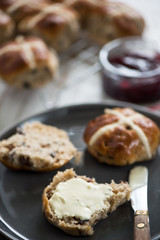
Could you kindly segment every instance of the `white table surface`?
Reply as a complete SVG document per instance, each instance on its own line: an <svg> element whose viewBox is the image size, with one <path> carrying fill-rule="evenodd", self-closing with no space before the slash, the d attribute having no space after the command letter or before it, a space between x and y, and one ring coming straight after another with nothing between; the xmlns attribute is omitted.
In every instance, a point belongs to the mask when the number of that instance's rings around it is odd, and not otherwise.
<svg viewBox="0 0 160 240"><path fill-rule="evenodd" d="M27 90L19 90L12 87L7 86L0 80L0 130L4 130L13 124L23 119L32 115L46 110L52 107L65 106L65 105L85 103L102 101L103 100L110 99L103 91L101 84L101 79L99 71L98 73L99 68L98 59L98 54L99 48L94 47L90 46L86 53L91 55L89 56L87 55L87 59L85 62L85 52L81 55L75 59L70 61L66 60L62 61L60 68L60 74L57 81L61 82L65 81L68 85L62 88L56 86L55 83L49 85L40 90L33 90L35 91ZM144 34L144 36L148 37L157 41L160 41L160 0L123 0L123 2L128 3L140 12L144 16L146 23L146 28ZM87 62L89 57L89 63Z"/></svg>

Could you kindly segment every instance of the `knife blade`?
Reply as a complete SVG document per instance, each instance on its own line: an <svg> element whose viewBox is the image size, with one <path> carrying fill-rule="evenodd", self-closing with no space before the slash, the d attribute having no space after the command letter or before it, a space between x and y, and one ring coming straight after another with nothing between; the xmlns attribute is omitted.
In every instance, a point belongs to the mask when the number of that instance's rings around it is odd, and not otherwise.
<svg viewBox="0 0 160 240"><path fill-rule="evenodd" d="M149 223L148 206L148 202L147 198L148 192L147 194L148 188L148 170L146 167L142 166L137 166L132 169L131 170L129 174L129 183L132 190L131 197L131 204L133 208L134 212L134 228L133 239L136 240L150 240L150 230Z"/></svg>

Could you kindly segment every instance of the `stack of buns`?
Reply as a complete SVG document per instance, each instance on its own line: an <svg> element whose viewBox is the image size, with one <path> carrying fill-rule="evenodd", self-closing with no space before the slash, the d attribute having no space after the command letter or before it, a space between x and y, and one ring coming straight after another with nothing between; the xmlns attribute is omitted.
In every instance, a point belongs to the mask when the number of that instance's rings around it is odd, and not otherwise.
<svg viewBox="0 0 160 240"><path fill-rule="evenodd" d="M98 44L103 45L109 41L119 37L137 35L141 35L144 28L144 21L141 15L139 14L133 9L123 3L103 0L49 0L2 0L0 3L0 33L1 31L0 43L5 43L6 41L11 39L17 42L16 45L20 43L13 39L20 35L24 36L24 42L26 36L35 36L41 39L39 41L44 41L48 46L48 51L56 50L58 52L62 52L68 49L76 40L81 38L81 31L85 32L89 39ZM16 68L13 79L13 81L11 76L9 82L5 75L0 73L1 78L8 83L16 86L25 87L24 80L19 85L20 78L19 73ZM11 51L12 57L12 61L16 61L18 57L17 51ZM39 73L40 80L40 84L36 84L37 87L48 81L42 80L45 77ZM6 48L6 44L1 45L1 52L3 52L3 48ZM10 69L9 63L4 60L3 65L7 64ZM30 81L34 80L34 76L30 76ZM34 86L35 84L30 84L30 87ZM53 66L53 71L55 71L55 66ZM16 81L17 77L18 84Z"/></svg>

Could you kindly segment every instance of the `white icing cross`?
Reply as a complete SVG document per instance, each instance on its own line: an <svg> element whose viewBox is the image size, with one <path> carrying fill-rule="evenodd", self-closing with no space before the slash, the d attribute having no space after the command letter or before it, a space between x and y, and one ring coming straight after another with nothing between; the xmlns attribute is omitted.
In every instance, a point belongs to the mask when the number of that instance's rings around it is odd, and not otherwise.
<svg viewBox="0 0 160 240"><path fill-rule="evenodd" d="M115 110L109 109L105 109L105 113L109 113L114 115L118 117L119 119L119 121L115 123L104 126L96 131L91 138L89 142L90 147L91 146L95 143L98 138L108 131L113 130L117 127L121 125L127 125L134 129L143 145L145 147L148 158L151 158L151 151L148 139L142 129L132 121L139 116L143 116L141 114L137 113L133 115L129 116L125 116L121 113Z"/></svg>
<svg viewBox="0 0 160 240"><path fill-rule="evenodd" d="M13 3L10 7L8 7L7 11L10 15L11 14L19 8L25 5L28 5L30 8L35 9L36 8L38 3L37 3L32 0L17 0L17 1Z"/></svg>
<svg viewBox="0 0 160 240"><path fill-rule="evenodd" d="M14 44L7 46L6 46L1 49L0 50L0 56L8 52L12 52L16 51L15 52L19 50L22 50L27 61L31 69L34 69L36 67L36 63L34 54L32 50L32 47L36 47L36 49L39 45L39 47L42 46L42 43L38 41L30 42L25 42L25 39L22 37L18 37L17 36L16 41L18 44L19 45L14 45Z"/></svg>
<svg viewBox="0 0 160 240"><path fill-rule="evenodd" d="M60 14L59 16L63 16L64 19L69 20L70 20L71 15L72 17L72 12L66 12L66 11L65 7L64 10L61 5L57 3L58 4L51 5L42 9L41 12L40 12L33 17L31 19L28 23L28 27L27 27L28 29L32 28L47 15L50 14L54 14L59 13L57 14L61 13Z"/></svg>

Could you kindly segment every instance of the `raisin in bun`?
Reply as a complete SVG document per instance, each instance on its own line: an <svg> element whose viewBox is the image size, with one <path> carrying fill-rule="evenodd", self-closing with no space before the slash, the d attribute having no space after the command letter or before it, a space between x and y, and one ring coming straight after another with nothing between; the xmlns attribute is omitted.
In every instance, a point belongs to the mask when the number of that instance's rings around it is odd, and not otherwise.
<svg viewBox="0 0 160 240"><path fill-rule="evenodd" d="M58 51L63 51L65 50L72 45L75 40L77 39L79 31L79 26L78 17L75 11L63 4L57 3L58 4L53 4L43 9L42 10L42 11L35 15L31 17L23 19L24 20L20 22L18 27L19 31L28 34L32 34L37 35L44 39L49 45L53 47Z"/></svg>
<svg viewBox="0 0 160 240"><path fill-rule="evenodd" d="M58 60L55 52L51 52L45 43L40 39L36 37L26 37L19 36L15 40L7 42L0 47L0 75L3 80L7 83L15 86L21 88L25 87L26 88L36 88L42 86L46 83L54 79L58 66Z"/></svg>
<svg viewBox="0 0 160 240"><path fill-rule="evenodd" d="M7 139L0 141L0 162L5 166L14 170L23 170L43 172L50 171L60 168L74 157L76 153L76 149L70 141L68 135L64 130L38 122L33 122L31 123L26 123L19 129L17 129L17 132Z"/></svg>
<svg viewBox="0 0 160 240"><path fill-rule="evenodd" d="M112 180L110 184L98 184L95 179L77 175L72 169L68 169L63 172L58 172L54 177L52 182L44 189L43 196L43 211L48 221L55 226L59 228L68 234L78 236L92 235L94 233L93 226L100 220L106 218L108 213L114 211L120 205L121 205L130 199L130 194L131 190L127 182L122 182L117 184ZM100 195L98 190L102 188L101 196L105 190L105 195L103 199L98 198Z"/></svg>
<svg viewBox="0 0 160 240"><path fill-rule="evenodd" d="M12 18L6 13L1 10L0 11L0 43L2 43L8 40L13 36L15 29L15 24Z"/></svg>
<svg viewBox="0 0 160 240"><path fill-rule="evenodd" d="M15 0L17 1L14 1L7 7L6 12L11 15L13 19L17 22L24 18L25 17L36 14L37 13L42 9L48 6L50 4L47 1L43 0L29 0L25 1L19 0Z"/></svg>
<svg viewBox="0 0 160 240"><path fill-rule="evenodd" d="M85 130L84 135L84 139L88 147L89 152L98 160L105 163L112 165L125 165L152 159L155 156L157 148L159 144L159 140L160 134L158 126L149 118L129 108L116 108L114 109L105 109L105 114L97 117L89 122Z"/></svg>

